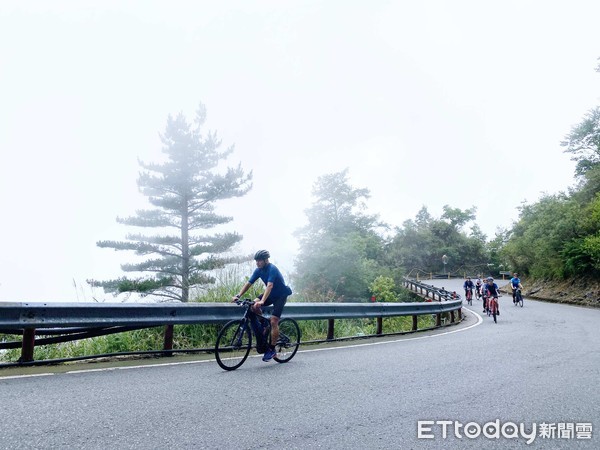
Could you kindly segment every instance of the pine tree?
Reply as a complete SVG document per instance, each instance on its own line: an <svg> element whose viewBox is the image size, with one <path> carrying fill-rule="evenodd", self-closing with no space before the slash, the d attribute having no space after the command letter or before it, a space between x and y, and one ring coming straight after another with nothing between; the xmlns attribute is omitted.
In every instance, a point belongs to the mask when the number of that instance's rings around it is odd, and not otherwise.
<svg viewBox="0 0 600 450"><path fill-rule="evenodd" d="M116 280L100 281L88 280L88 283L103 287L107 292L135 292L158 295L168 299L188 301L191 286L208 284L214 281L209 271L223 266L232 259L221 256L243 238L238 233L200 234L200 230L206 230L230 222L232 217L215 214L215 203L221 200L245 195L251 188L252 172L245 174L240 165L235 168L229 168L223 173L217 173L218 164L232 153L233 147L220 152L221 141L213 131L203 135L202 130L206 117L206 108L201 103L196 114L194 124L190 124L181 112L174 118L169 115L165 131L161 136L163 147L162 152L169 158L163 164L138 162L142 168L137 181L140 191L154 208L136 211L136 216L117 218L117 222L129 226L156 230L156 234L128 234L125 241L100 241L96 244L102 248L112 248L116 250L131 250L147 259L138 263L122 264L121 269L126 272L140 272L153 274L142 278L132 279L124 277Z"/></svg>

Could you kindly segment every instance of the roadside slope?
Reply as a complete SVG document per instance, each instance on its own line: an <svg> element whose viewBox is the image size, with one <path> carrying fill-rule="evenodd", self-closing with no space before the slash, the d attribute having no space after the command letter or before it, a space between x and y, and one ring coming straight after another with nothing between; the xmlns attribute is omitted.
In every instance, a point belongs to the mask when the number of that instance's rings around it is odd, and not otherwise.
<svg viewBox="0 0 600 450"><path fill-rule="evenodd" d="M530 283L527 279L521 280L524 287L524 296L539 300L585 306L600 307L600 280L585 278L576 278L565 280L531 280ZM502 289L511 292L508 283L501 285L498 283Z"/></svg>

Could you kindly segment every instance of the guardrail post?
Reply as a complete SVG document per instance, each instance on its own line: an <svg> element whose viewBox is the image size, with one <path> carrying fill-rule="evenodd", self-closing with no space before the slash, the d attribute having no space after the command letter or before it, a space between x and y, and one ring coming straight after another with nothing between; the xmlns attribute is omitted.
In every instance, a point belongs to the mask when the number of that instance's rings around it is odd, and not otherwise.
<svg viewBox="0 0 600 450"><path fill-rule="evenodd" d="M454 311L450 311L451 319L451 323L454 323L455 321L455 315Z"/></svg>
<svg viewBox="0 0 600 450"><path fill-rule="evenodd" d="M377 317L377 322L376 333L377 335L381 335L382 333L382 317Z"/></svg>
<svg viewBox="0 0 600 450"><path fill-rule="evenodd" d="M412 329L413 331L417 331L418 325L418 317L417 315L413 315L412 318Z"/></svg>
<svg viewBox="0 0 600 450"><path fill-rule="evenodd" d="M21 356L18 362L30 362L34 360L33 355L34 357L35 335L35 328L26 328L23 330L22 351Z"/></svg>
<svg viewBox="0 0 600 450"><path fill-rule="evenodd" d="M334 338L334 319L328 319L328 323L327 340L333 340Z"/></svg>
<svg viewBox="0 0 600 450"><path fill-rule="evenodd" d="M174 325L166 325L165 327L164 338L164 343L163 350L172 350L173 348L173 343ZM164 356L173 356L173 352L165 352Z"/></svg>
<svg viewBox="0 0 600 450"><path fill-rule="evenodd" d="M441 325L441 315L439 312L436 316L436 327L440 327Z"/></svg>
<svg viewBox="0 0 600 450"><path fill-rule="evenodd" d="M461 319L462 321L462 311L460 307L457 311L458 317L459 322Z"/></svg>

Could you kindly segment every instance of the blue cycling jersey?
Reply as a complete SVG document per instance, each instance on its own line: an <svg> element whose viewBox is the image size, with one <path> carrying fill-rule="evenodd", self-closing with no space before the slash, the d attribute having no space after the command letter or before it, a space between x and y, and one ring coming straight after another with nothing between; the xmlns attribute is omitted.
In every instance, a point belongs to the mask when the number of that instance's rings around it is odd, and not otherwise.
<svg viewBox="0 0 600 450"><path fill-rule="evenodd" d="M269 281L273 283L273 287L269 298L283 298L291 295L291 289L285 285L284 279L278 268L274 264L270 263L262 268L256 268L248 281L251 285L260 278L266 285Z"/></svg>
<svg viewBox="0 0 600 450"><path fill-rule="evenodd" d="M495 283L494 283L491 285L490 285L486 283L484 286L484 291L488 293L490 297L491 296L496 297L499 295L499 288L497 284Z"/></svg>

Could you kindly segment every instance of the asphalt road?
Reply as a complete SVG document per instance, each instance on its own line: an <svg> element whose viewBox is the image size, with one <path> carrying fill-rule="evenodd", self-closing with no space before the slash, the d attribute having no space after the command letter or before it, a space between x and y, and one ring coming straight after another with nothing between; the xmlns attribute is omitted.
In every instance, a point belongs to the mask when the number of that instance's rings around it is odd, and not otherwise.
<svg viewBox="0 0 600 450"><path fill-rule="evenodd" d="M306 347L288 364L267 363L252 357L238 371L223 372L213 360L77 371L56 374L51 368L40 374L23 376L0 370L0 449L286 449L555 448L600 449L600 390L597 385L600 375L600 310L525 300L525 307L513 307L510 296L501 297L499 323L481 315L481 306L475 301L464 323L438 331L390 338L354 341L339 348ZM499 437L467 437L461 427L455 435L455 426L469 423L468 434L477 436L477 428L491 422L505 428L495 433L496 425L486 427L487 433ZM459 291L461 280L444 280L435 284ZM554 438L543 438L543 430L551 431L554 423ZM523 425L523 433L514 433L510 424ZM419 438L419 421L435 422L421 425L421 435L432 438ZM444 439L442 421L449 421Z"/></svg>

